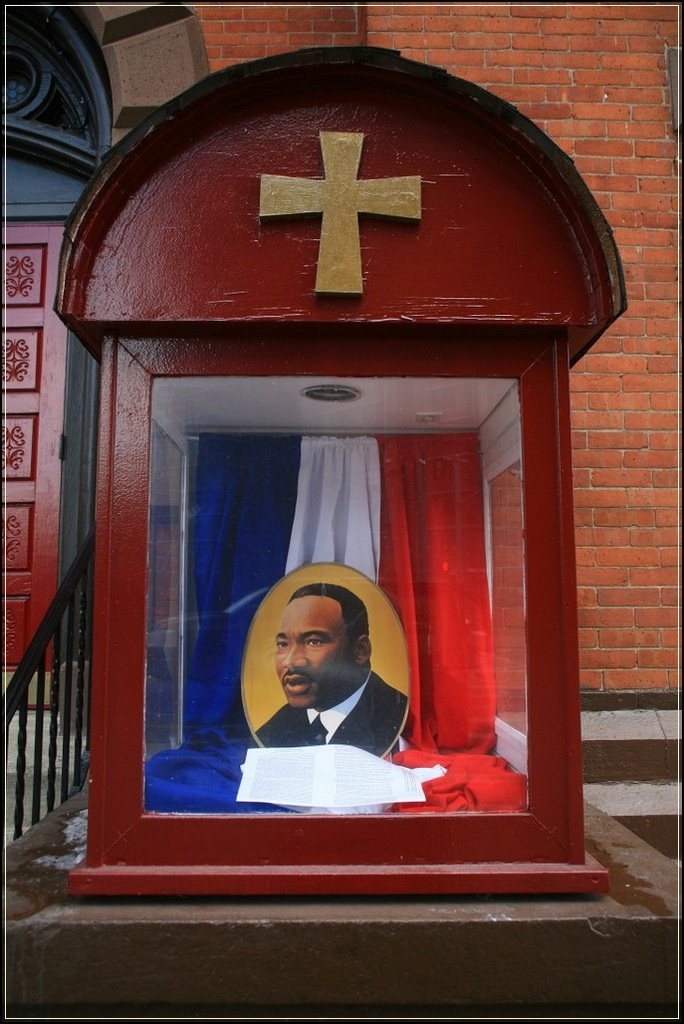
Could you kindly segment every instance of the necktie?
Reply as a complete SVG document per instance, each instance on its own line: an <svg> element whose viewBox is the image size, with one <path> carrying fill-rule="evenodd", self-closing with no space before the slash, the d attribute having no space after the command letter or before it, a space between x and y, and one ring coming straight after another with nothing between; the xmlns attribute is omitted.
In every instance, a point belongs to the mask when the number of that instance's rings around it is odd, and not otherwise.
<svg viewBox="0 0 684 1024"><path fill-rule="evenodd" d="M308 742L309 745L321 745L326 743L327 731L324 727L319 714L309 725Z"/></svg>

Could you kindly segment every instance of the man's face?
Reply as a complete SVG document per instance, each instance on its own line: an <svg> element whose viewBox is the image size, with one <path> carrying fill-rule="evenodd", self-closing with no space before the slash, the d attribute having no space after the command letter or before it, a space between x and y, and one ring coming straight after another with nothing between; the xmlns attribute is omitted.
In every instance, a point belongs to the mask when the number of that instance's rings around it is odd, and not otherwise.
<svg viewBox="0 0 684 1024"><path fill-rule="evenodd" d="M367 663L370 652L367 636L351 641L347 635L339 603L330 597L306 596L292 600L285 608L276 640L275 666L288 702L292 707L325 710L341 702L363 683L368 669Z"/></svg>

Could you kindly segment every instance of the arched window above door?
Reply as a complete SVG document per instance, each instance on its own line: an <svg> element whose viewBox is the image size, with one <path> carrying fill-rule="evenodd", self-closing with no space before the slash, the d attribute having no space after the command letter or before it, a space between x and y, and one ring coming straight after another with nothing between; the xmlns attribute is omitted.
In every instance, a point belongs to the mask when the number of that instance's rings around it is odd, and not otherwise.
<svg viewBox="0 0 684 1024"><path fill-rule="evenodd" d="M53 216L63 212L55 207L75 200L110 144L111 132L110 97L108 75L99 49L87 30L74 15L62 8L45 4L32 7L16 8L8 14L6 52L5 112L4 123L8 160L8 187L7 200L10 205L36 203L41 207L53 206L39 211Z"/></svg>

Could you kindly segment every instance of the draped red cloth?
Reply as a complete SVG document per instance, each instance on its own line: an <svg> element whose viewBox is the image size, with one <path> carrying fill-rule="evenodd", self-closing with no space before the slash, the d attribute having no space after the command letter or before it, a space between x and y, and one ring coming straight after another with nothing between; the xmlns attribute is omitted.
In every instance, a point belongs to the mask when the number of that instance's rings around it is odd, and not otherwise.
<svg viewBox="0 0 684 1024"><path fill-rule="evenodd" d="M494 749L495 684L493 670L491 615L486 574L481 476L477 437L473 432L448 435L408 435L380 437L383 495L382 499L380 585L393 601L401 617L407 639L411 676L410 708L404 736L410 745L425 751L459 751L484 754Z"/></svg>
<svg viewBox="0 0 684 1024"><path fill-rule="evenodd" d="M429 767L439 764L447 769L445 776L422 783L426 799L424 804L417 803L395 804L392 810L408 813L431 813L448 811L511 812L525 809L527 800L527 776L512 771L503 758L491 755L475 754L435 754L419 750L408 750L392 756L392 762L408 768Z"/></svg>

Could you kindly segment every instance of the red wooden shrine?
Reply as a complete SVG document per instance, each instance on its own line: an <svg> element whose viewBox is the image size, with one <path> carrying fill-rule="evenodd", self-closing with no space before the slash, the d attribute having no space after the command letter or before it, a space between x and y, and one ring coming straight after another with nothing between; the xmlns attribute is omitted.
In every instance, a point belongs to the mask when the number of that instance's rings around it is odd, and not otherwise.
<svg viewBox="0 0 684 1024"><path fill-rule="evenodd" d="M584 851L569 407L569 368L625 307L619 259L606 223L568 158L514 108L470 84L379 49L303 51L215 74L155 114L114 149L67 228L59 302L61 317L102 360L89 834L87 858L69 877L72 893L312 894L605 891L607 874ZM526 807L518 812L344 815L148 813L144 804L145 707L153 390L158 382L199 379L211 406L214 381L243 378L246 390L262 379L463 381L477 395L493 382L511 382L519 404L524 556L520 571L526 611L518 616L526 664Z"/></svg>

